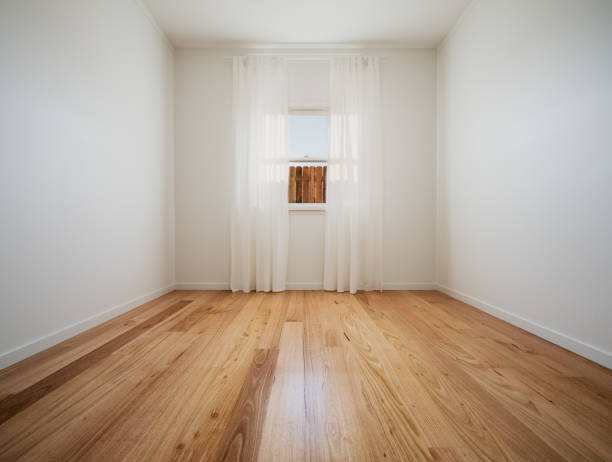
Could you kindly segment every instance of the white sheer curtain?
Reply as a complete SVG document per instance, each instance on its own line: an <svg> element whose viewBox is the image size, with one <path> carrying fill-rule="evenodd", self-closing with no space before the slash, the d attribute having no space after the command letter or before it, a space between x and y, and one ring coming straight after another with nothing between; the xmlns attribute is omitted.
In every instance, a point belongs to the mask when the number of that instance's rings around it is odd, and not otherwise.
<svg viewBox="0 0 612 462"><path fill-rule="evenodd" d="M381 104L379 70L379 61L377 57L355 57L336 57L331 62L330 121L330 147L327 178L324 286L326 290L349 291L354 294L357 290L382 290L382 168L383 154L381 128Z"/></svg>
<svg viewBox="0 0 612 462"><path fill-rule="evenodd" d="M234 194L231 218L231 290L281 291L285 289L287 269L288 245L288 168L287 123L288 105L286 59L281 57L250 56L246 57L234 57L233 107L234 117Z"/></svg>

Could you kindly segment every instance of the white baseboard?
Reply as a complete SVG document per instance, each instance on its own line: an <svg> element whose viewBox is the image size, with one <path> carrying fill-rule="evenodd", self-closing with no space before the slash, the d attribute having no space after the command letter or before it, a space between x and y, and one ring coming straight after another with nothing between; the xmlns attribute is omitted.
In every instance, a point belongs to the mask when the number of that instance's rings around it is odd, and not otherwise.
<svg viewBox="0 0 612 462"><path fill-rule="evenodd" d="M439 284L437 286L438 290L450 296L507 322L523 329L535 335L604 366L612 369L612 353L601 349L593 345L584 342L535 322L514 314L508 311L461 292Z"/></svg>
<svg viewBox="0 0 612 462"><path fill-rule="evenodd" d="M118 305L61 329L48 334L35 340L0 354L0 369L4 369L12 364L24 359L59 343L82 332L139 306L174 290L174 284L167 287L158 289L149 293Z"/></svg>
<svg viewBox="0 0 612 462"><path fill-rule="evenodd" d="M175 290L230 290L230 284L227 282L198 282L200 283L193 282L189 283L175 283ZM383 283L383 290L437 290L437 284L433 283ZM324 290L323 283L321 282L288 282L286 285L286 290Z"/></svg>
<svg viewBox="0 0 612 462"><path fill-rule="evenodd" d="M437 290L437 284L433 283L383 283L383 290L395 291L396 290Z"/></svg>
<svg viewBox="0 0 612 462"><path fill-rule="evenodd" d="M174 287L176 291L177 290L230 290L230 282L183 282L181 283L176 283Z"/></svg>
<svg viewBox="0 0 612 462"><path fill-rule="evenodd" d="M321 282L287 282L286 286L286 290L324 290L323 283Z"/></svg>
<svg viewBox="0 0 612 462"><path fill-rule="evenodd" d="M175 290L230 290L230 282L215 282L211 283L205 282L199 283L175 283ZM323 290L323 284L320 282L308 282L304 283L288 282L286 285L286 290Z"/></svg>

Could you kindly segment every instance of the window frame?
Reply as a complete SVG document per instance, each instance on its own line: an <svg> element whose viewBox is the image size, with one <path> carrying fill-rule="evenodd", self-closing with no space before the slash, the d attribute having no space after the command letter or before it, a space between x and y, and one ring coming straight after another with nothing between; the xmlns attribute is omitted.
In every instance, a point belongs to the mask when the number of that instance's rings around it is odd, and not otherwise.
<svg viewBox="0 0 612 462"><path fill-rule="evenodd" d="M290 214L321 214L325 213L326 207L326 203L288 203L289 211ZM328 106L297 106L289 108L288 113L289 116L296 115L308 115L312 116L321 115L327 115L329 120L330 111ZM323 163L327 164L329 160L329 149L328 151L328 158L322 159L323 158L300 157L295 158L291 157L289 159L289 165L301 163ZM329 130L328 132L328 144L329 142Z"/></svg>

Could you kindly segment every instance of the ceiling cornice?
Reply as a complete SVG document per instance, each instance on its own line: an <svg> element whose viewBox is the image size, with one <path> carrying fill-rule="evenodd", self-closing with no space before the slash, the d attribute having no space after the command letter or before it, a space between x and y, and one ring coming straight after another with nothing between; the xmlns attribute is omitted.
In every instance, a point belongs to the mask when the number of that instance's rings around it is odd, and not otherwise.
<svg viewBox="0 0 612 462"><path fill-rule="evenodd" d="M439 49L443 47L449 39L451 37L455 34L456 31L465 20L471 13L474 9L475 5L481 0L471 0L469 4L465 8L457 20L446 34L438 44L433 48Z"/></svg>
<svg viewBox="0 0 612 462"><path fill-rule="evenodd" d="M169 48L172 52L176 47L163 29L159 24L146 4L141 0L133 0L135 4L139 7L143 14L149 21L153 27L159 34Z"/></svg>

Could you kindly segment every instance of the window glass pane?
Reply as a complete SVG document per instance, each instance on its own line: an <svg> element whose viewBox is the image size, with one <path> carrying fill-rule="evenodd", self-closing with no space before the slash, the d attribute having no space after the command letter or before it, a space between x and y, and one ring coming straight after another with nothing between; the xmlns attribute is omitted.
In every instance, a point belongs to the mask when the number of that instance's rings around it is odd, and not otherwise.
<svg viewBox="0 0 612 462"><path fill-rule="evenodd" d="M328 135L329 115L289 115L289 158L307 158L328 159Z"/></svg>

